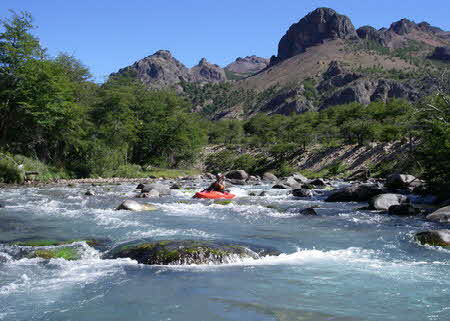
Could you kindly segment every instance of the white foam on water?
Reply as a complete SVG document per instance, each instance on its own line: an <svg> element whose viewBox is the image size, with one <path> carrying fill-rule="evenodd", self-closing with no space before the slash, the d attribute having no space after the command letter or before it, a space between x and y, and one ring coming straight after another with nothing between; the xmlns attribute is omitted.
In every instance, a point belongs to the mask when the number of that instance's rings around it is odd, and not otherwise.
<svg viewBox="0 0 450 321"><path fill-rule="evenodd" d="M141 231L135 231L127 233L128 239L143 238L159 237L182 236L196 237L204 239L211 239L217 237L217 235L213 234L203 231L195 229L173 229L155 228L148 229Z"/></svg>
<svg viewBox="0 0 450 321"><path fill-rule="evenodd" d="M111 275L124 274L124 266L137 265L137 262L129 259L101 260L99 252L82 242L78 243L85 248L81 260L69 261L62 259L56 259L46 260L39 258L30 259L26 258L20 260L8 262L4 269L9 269L12 271L23 271L19 278L10 283L0 287L0 296L6 296L23 292L44 293L50 293L75 286L80 287L96 282L100 279ZM47 265L53 268L48 269Z"/></svg>
<svg viewBox="0 0 450 321"><path fill-rule="evenodd" d="M319 269L336 270L336 274L346 270L349 273L357 273L374 274L379 277L399 280L403 280L407 279L414 282L418 280L439 281L440 277L430 270L430 267L435 266L450 265L450 262L400 261L402 260L388 261L381 258L383 252L355 247L351 247L346 249L325 251L314 249L298 249L296 252L289 254L284 253L278 256L268 256L257 259L250 258L238 259L234 262L226 264L216 265L211 264L197 265L185 265L165 266L164 269L203 271L201 272L238 266L255 268L259 266L291 266L295 267L308 266L308 268L315 267Z"/></svg>
<svg viewBox="0 0 450 321"><path fill-rule="evenodd" d="M360 224L381 224L388 221L392 219L392 217L390 217L386 214L371 213L371 212L367 213L356 211L357 212L347 213L340 213L337 215L338 217L353 223Z"/></svg>

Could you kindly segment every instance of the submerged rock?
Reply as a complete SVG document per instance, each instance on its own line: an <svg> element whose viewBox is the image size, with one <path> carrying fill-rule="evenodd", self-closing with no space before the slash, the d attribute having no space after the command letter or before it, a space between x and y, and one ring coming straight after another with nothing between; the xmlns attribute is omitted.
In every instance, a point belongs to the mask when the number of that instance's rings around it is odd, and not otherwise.
<svg viewBox="0 0 450 321"><path fill-rule="evenodd" d="M155 265L178 265L201 264L214 264L231 263L237 259L252 258L256 259L262 256L271 254L278 255L279 253L271 249L256 248L249 249L244 246L229 243L210 241L180 240L168 241L148 242L144 241L128 243L117 247L105 254L104 258L110 259L121 258L130 258L142 264Z"/></svg>
<svg viewBox="0 0 450 321"><path fill-rule="evenodd" d="M87 196L95 196L95 193L93 191L89 190L87 190L84 195Z"/></svg>
<svg viewBox="0 0 450 321"><path fill-rule="evenodd" d="M430 214L426 217L427 220L436 222L445 223L449 223L450 221L450 206L446 206L446 207L441 208Z"/></svg>
<svg viewBox="0 0 450 321"><path fill-rule="evenodd" d="M444 247L450 246L450 230L431 230L427 231L421 232L415 235L417 240L423 245L442 246L446 246Z"/></svg>
<svg viewBox="0 0 450 321"><path fill-rule="evenodd" d="M409 200L406 196L399 194L391 194L387 193L389 194L383 194L376 196L369 201L369 206L371 209L380 210L388 210L391 206L396 205L398 205L409 202Z"/></svg>
<svg viewBox="0 0 450 321"><path fill-rule="evenodd" d="M418 215L422 212L417 208L412 205L413 204L406 204L394 205L390 206L388 210L390 215L407 216L411 216Z"/></svg>
<svg viewBox="0 0 450 321"><path fill-rule="evenodd" d="M151 204L142 204L133 200L127 200L123 202L117 207L117 210L121 210L140 211L146 211L155 210L158 208Z"/></svg>
<svg viewBox="0 0 450 321"><path fill-rule="evenodd" d="M287 210L287 212L292 213L298 214L306 216L316 216L318 215L314 208L291 208Z"/></svg>
<svg viewBox="0 0 450 321"><path fill-rule="evenodd" d="M160 193L156 190L151 190L148 192L143 192L137 195L136 194L136 198L147 198L160 197Z"/></svg>

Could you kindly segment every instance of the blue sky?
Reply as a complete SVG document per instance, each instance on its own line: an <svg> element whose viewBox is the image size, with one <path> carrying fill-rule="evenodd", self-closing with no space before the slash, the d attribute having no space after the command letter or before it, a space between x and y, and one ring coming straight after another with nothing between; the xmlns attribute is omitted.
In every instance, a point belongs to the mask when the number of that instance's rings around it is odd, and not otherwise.
<svg viewBox="0 0 450 321"><path fill-rule="evenodd" d="M103 81L106 76L113 72L161 49L169 49L176 58L189 67L195 64L203 57L214 63L224 66L240 56L255 55L266 57L276 54L278 42L289 26L317 7L330 7L350 17L355 27L368 24L380 29L402 18L408 18L417 22L427 21L446 30L450 30L450 0L404 0L400 1L386 0L342 0L326 1L304 0L258 0L252 1L238 0L169 0L163 1L143 0L0 0L0 19L9 16L7 9L30 11L34 18L34 22L38 27L34 32L52 56L63 51L74 55L90 68L97 81Z"/></svg>

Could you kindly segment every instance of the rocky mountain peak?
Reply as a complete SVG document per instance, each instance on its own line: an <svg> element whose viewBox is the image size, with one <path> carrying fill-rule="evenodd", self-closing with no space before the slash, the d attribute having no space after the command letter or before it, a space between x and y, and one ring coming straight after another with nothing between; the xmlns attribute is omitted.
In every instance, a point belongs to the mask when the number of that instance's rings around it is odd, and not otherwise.
<svg viewBox="0 0 450 321"><path fill-rule="evenodd" d="M295 24L293 24L279 42L277 57L272 57L271 62L272 65L301 53L305 52L306 48L322 43L326 40L339 39L353 39L358 37L355 29L351 21L347 16L341 15L329 8L318 8L310 13Z"/></svg>
<svg viewBox="0 0 450 321"><path fill-rule="evenodd" d="M173 57L170 51L166 50L159 50L152 55L154 57L159 57L168 60L173 59Z"/></svg>
<svg viewBox="0 0 450 321"><path fill-rule="evenodd" d="M403 35L407 34L416 29L418 29L417 25L414 22L407 19L400 19L402 20L392 23L389 29L389 30L394 32L399 35Z"/></svg>
<svg viewBox="0 0 450 321"><path fill-rule="evenodd" d="M209 63L206 58L203 58L199 61L198 66L208 65Z"/></svg>

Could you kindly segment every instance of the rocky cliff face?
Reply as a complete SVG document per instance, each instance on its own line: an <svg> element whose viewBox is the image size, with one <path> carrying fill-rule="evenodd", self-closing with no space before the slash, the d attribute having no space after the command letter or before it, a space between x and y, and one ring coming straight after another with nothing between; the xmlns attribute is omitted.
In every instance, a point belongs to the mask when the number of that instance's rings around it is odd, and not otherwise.
<svg viewBox="0 0 450 321"><path fill-rule="evenodd" d="M121 74L129 72L133 72L140 80L150 88L155 89L160 89L176 85L182 81L187 82L201 83L210 82L219 82L227 80L224 70L217 65L211 64L204 57L197 65L190 69L173 57L169 50L160 50L153 54L136 62L133 65L120 69L117 74Z"/></svg>
<svg viewBox="0 0 450 321"><path fill-rule="evenodd" d="M239 57L232 63L226 66L225 69L235 73L244 74L253 74L258 72L266 68L269 64L269 59L258 57L254 55L252 56L248 56L244 58Z"/></svg>
<svg viewBox="0 0 450 321"><path fill-rule="evenodd" d="M304 52L309 47L320 44L327 40L338 39L353 39L357 38L357 33L352 23L348 17L339 14L334 10L327 8L318 8L299 21L298 23L292 25L287 32L282 38L279 43L278 50L278 55L271 58L271 66L279 62Z"/></svg>

